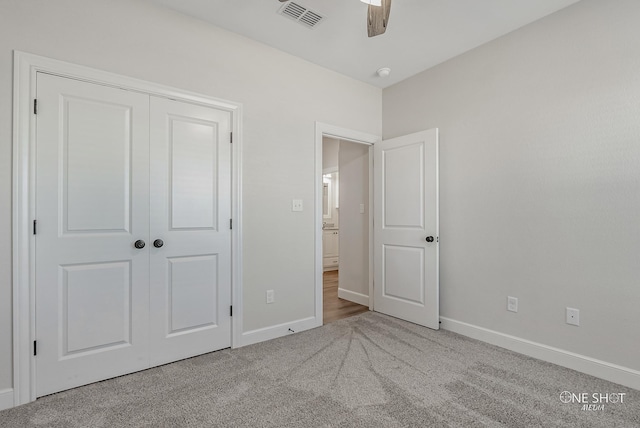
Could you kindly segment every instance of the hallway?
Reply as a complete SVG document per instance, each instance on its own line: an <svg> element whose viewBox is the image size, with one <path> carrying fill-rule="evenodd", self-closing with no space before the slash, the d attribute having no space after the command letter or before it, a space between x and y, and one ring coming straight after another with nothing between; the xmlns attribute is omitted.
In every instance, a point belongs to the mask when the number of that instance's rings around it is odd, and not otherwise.
<svg viewBox="0 0 640 428"><path fill-rule="evenodd" d="M342 299L338 298L338 284L339 270L329 271L323 273L323 323L327 324L337 320L350 317L368 311L368 307Z"/></svg>

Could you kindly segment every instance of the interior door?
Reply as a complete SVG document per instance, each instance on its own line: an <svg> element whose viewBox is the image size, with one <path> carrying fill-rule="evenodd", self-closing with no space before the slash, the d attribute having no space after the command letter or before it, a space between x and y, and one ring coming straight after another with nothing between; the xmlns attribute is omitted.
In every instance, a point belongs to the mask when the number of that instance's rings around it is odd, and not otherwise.
<svg viewBox="0 0 640 428"><path fill-rule="evenodd" d="M148 282L149 260L148 248L135 248L135 240L148 241L149 208L148 204L149 184L148 164L149 160L148 95L37 73L37 86L36 207L37 233L35 237L35 281L37 360L36 395L40 396L148 367Z"/></svg>
<svg viewBox="0 0 640 428"><path fill-rule="evenodd" d="M230 157L231 114L227 111L161 98L151 97L151 171L150 264L151 366L229 347L231 332L230 306L231 302L231 259L230 204L231 200Z"/></svg>
<svg viewBox="0 0 640 428"><path fill-rule="evenodd" d="M40 396L230 346L231 258L230 207L231 199L230 112L156 97L145 94L39 73L37 77L36 154L36 189L35 284L37 353L36 360L36 396Z"/></svg>
<svg viewBox="0 0 640 428"><path fill-rule="evenodd" d="M425 131L380 142L374 145L374 310L434 329L439 329L438 230L438 129Z"/></svg>

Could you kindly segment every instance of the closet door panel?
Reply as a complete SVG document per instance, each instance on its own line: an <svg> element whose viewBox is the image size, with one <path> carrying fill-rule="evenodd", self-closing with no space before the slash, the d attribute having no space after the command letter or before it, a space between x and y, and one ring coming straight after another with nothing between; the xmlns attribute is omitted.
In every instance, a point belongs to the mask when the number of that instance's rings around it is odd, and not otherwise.
<svg viewBox="0 0 640 428"><path fill-rule="evenodd" d="M40 396L145 368L149 366L148 349L149 248L135 248L134 241L148 241L149 149L148 115L149 111L147 95L45 74L37 73L38 113L36 117L36 208L37 230L35 241L36 338L38 343L36 395Z"/></svg>
<svg viewBox="0 0 640 428"><path fill-rule="evenodd" d="M167 99L151 97L151 220L150 225L152 241L161 240L163 244L151 248L151 309L151 364L156 365L228 347L230 343L231 262L230 201L230 138L231 114L226 111Z"/></svg>

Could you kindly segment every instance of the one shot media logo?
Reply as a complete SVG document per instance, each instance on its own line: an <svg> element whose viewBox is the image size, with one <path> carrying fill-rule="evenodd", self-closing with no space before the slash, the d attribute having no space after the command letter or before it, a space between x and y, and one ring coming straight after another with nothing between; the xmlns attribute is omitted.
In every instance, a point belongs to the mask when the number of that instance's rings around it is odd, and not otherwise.
<svg viewBox="0 0 640 428"><path fill-rule="evenodd" d="M560 395L560 401L565 404L569 404L573 403L582 405L582 411L602 411L605 409L605 405L613 404L614 405L624 404L626 393L613 392L603 393L599 392L591 393L574 393L567 391L563 391Z"/></svg>

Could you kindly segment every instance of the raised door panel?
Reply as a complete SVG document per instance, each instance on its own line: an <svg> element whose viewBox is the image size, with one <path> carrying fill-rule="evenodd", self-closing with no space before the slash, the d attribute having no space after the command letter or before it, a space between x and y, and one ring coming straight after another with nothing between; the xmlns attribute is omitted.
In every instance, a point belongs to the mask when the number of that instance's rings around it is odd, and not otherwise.
<svg viewBox="0 0 640 428"><path fill-rule="evenodd" d="M384 176L382 194L384 205L384 228L399 228L424 229L424 142L418 142L413 144L391 148L382 152L382 166Z"/></svg>
<svg viewBox="0 0 640 428"><path fill-rule="evenodd" d="M88 233L130 232L131 216L130 204L131 188L132 144L131 124L132 106L61 94L62 112L61 164L62 181L60 190L62 194L62 217L64 233ZM99 122L94 118L100 118Z"/></svg>
<svg viewBox="0 0 640 428"><path fill-rule="evenodd" d="M382 288L383 297L411 304L424 305L424 278L425 274L424 261L424 248L418 247L411 247L392 245L383 245L383 259L382 264L384 271L383 275Z"/></svg>
<svg viewBox="0 0 640 428"><path fill-rule="evenodd" d="M127 345L131 345L131 263L127 261L60 266L62 281L60 316L59 320L62 357Z"/></svg>
<svg viewBox="0 0 640 428"><path fill-rule="evenodd" d="M151 250L151 364L155 365L212 351L230 346L230 330L231 276L230 265L231 233L229 225L230 213L230 131L231 117L229 112L188 103L151 97L151 208L150 227L152 240L161 239L165 245Z"/></svg>
<svg viewBox="0 0 640 428"><path fill-rule="evenodd" d="M218 182L217 159L219 146L217 123L189 118L169 116L169 138L170 174L169 174L171 197L170 205L171 229L216 229L218 225L217 206Z"/></svg>
<svg viewBox="0 0 640 428"><path fill-rule="evenodd" d="M38 101L36 156L36 206L38 230L35 240L36 337L38 344L36 395L40 396L148 367L148 279L149 259L148 248L140 250L133 247L135 239L148 240L149 195L148 168L149 154L148 111L148 95L37 73Z"/></svg>
<svg viewBox="0 0 640 428"><path fill-rule="evenodd" d="M169 264L168 287L168 300L169 304L168 319L168 335L178 334L192 330L215 326L218 322L217 293L218 285L218 276L217 255L207 255L192 257L181 257L168 259Z"/></svg>

